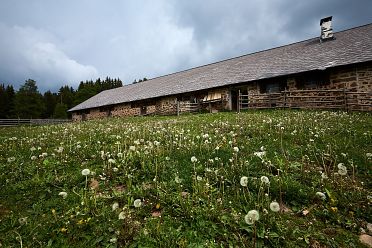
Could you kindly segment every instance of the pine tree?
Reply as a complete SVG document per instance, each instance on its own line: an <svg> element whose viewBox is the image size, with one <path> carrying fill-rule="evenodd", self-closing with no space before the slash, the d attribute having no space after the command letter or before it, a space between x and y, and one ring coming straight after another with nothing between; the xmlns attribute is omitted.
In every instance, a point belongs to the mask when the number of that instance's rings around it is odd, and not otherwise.
<svg viewBox="0 0 372 248"><path fill-rule="evenodd" d="M42 96L38 91L37 86L35 81L31 79L26 80L24 85L22 85L19 91L15 95L15 100L14 104L15 112L16 116L20 118L41 118L42 114L44 111L45 107Z"/></svg>

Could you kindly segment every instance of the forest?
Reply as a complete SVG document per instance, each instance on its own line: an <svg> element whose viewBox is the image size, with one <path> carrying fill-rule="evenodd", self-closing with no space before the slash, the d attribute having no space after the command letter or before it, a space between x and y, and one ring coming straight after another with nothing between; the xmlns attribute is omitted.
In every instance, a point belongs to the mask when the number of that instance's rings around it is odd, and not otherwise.
<svg viewBox="0 0 372 248"><path fill-rule="evenodd" d="M43 94L39 92L36 81L32 79L26 80L24 84L20 86L19 90L15 91L14 87L11 85L0 84L0 119L20 118L29 119L49 118L62 119L70 118L69 114L67 110L84 101L102 91L123 86L121 79L114 79L107 77L103 80L99 78L94 81L93 80L81 81L77 90L67 85L63 86L56 92L47 91Z"/></svg>

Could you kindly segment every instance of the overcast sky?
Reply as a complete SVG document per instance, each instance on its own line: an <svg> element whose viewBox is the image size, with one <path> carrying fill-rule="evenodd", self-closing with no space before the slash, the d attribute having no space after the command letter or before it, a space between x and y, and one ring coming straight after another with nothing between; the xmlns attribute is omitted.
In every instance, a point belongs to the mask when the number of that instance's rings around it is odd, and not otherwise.
<svg viewBox="0 0 372 248"><path fill-rule="evenodd" d="M13 84L16 88L29 78L36 80L40 91L51 90L56 91L63 85L67 84L76 88L80 81L106 77L119 78L126 84L143 77L151 78L205 64L314 37L320 34L319 19L333 15L333 30L338 31L372 22L372 0L314 0L310 1L290 0L127 0L0 0L0 83Z"/></svg>

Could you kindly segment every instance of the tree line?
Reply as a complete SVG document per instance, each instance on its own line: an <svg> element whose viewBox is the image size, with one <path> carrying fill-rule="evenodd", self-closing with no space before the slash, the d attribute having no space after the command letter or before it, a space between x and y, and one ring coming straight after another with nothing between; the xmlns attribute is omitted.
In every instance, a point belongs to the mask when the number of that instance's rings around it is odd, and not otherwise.
<svg viewBox="0 0 372 248"><path fill-rule="evenodd" d="M18 91L15 91L13 86L11 85L0 84L0 119L11 118L22 118L29 119L50 118L63 119L71 117L67 110L95 95L102 91L123 86L121 79L113 79L106 77L105 79L89 80L91 81L80 82L77 91L67 85L60 88L58 92L47 91L42 95L38 90L37 83L34 79L29 79L20 87Z"/></svg>

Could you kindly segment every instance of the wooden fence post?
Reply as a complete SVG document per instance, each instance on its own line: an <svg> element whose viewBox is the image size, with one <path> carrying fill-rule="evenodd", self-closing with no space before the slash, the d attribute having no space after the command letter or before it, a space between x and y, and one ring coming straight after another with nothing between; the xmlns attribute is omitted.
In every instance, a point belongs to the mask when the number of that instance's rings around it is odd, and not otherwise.
<svg viewBox="0 0 372 248"><path fill-rule="evenodd" d="M344 108L348 113L348 109L347 96L346 89L344 88L343 89L344 106Z"/></svg>
<svg viewBox="0 0 372 248"><path fill-rule="evenodd" d="M240 109L241 97L241 92L239 89L238 93L237 102L237 109L238 113L240 113Z"/></svg>
<svg viewBox="0 0 372 248"><path fill-rule="evenodd" d="M177 101L177 116L181 115L180 114L180 103L181 102Z"/></svg>

